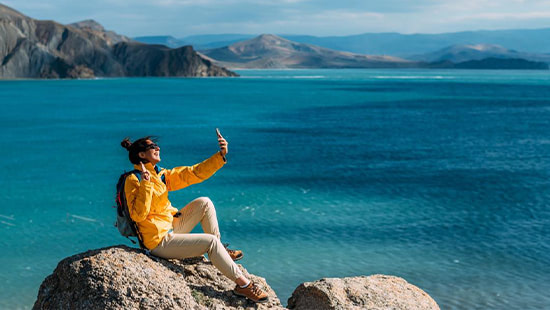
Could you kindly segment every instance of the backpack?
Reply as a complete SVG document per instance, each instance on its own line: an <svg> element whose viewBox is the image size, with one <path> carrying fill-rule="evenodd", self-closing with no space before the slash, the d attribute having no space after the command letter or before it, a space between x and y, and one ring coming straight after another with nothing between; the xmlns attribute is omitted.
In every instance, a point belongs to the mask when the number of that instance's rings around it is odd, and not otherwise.
<svg viewBox="0 0 550 310"><path fill-rule="evenodd" d="M129 212L129 208L126 200L126 196L124 191L126 178L133 173L137 177L138 181L141 181L141 171L136 169L129 172L125 172L120 176L116 186L116 195L115 199L117 211L117 220L114 226L117 227L121 235L127 238L134 244L137 243L129 237L137 237L141 249L146 249L143 243L143 239L140 233L137 225L131 218ZM164 184L166 184L165 176L163 174L161 178ZM155 167L157 174L163 168Z"/></svg>

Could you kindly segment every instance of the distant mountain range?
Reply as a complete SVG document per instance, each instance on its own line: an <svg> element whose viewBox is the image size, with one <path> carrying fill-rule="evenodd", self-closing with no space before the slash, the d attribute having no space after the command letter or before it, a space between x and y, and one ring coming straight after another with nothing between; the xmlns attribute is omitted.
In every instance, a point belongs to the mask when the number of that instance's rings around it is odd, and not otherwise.
<svg viewBox="0 0 550 310"><path fill-rule="evenodd" d="M294 42L275 35L265 34L248 40L237 42L225 47L203 50L199 52L219 65L233 69L252 68L386 68L432 68L483 69L548 69L547 63L520 58L522 56L537 56L513 51L496 46L455 46L432 53L417 56L416 59L409 60L391 56L378 56L357 54L333 50L309 44Z"/></svg>
<svg viewBox="0 0 550 310"><path fill-rule="evenodd" d="M34 20L6 6L0 4L0 78L80 78L134 76L232 76L236 74L218 66L198 55L191 46L173 49L160 45L152 45L144 44L105 29L95 21L89 20L68 25L64 25L51 21Z"/></svg>
<svg viewBox="0 0 550 310"><path fill-rule="evenodd" d="M316 36L276 34L279 36L292 41L314 45L335 50L344 51L360 54L389 55L406 58L411 56L429 53L454 45L498 45L513 50L523 51L527 53L550 53L550 28L543 29L527 29L466 31L461 32L434 34L369 33L357 35L320 37ZM192 45L198 50L209 49L228 46L234 43L256 37L259 34L219 34L217 35L195 35L177 39L172 37L163 37L171 39L163 42L157 40L162 37L138 37L133 39L141 42L148 43L162 44L172 47L187 45Z"/></svg>
<svg viewBox="0 0 550 310"><path fill-rule="evenodd" d="M431 35L427 34L405 35L393 33L366 34L353 36L331 37L261 35L257 36L238 34L202 35L186 37L181 39L167 36L149 37L139 37L135 40L175 47L181 44L192 44L202 54L208 57L220 65L232 68L405 68L409 67L432 68L498 68L500 64L502 68L545 69L550 62L550 54L540 53L535 51L550 51L550 29L529 30L475 31ZM508 43L506 47L491 42ZM520 49L508 48L519 45ZM541 44L533 44L538 40Z"/></svg>
<svg viewBox="0 0 550 310"><path fill-rule="evenodd" d="M498 45L479 44L477 45L453 45L434 52L421 55L412 56L408 58L412 60L431 62L447 61L456 62L461 62L473 60L479 60L487 58L518 59L522 59L540 62L550 63L550 54L539 54L523 52L508 49Z"/></svg>
<svg viewBox="0 0 550 310"><path fill-rule="evenodd" d="M332 50L312 45L294 42L275 35L265 34L251 39L235 43L229 46L201 51L201 53L216 61L220 65L232 68L400 68L413 67L417 64L413 62L395 57L362 55Z"/></svg>

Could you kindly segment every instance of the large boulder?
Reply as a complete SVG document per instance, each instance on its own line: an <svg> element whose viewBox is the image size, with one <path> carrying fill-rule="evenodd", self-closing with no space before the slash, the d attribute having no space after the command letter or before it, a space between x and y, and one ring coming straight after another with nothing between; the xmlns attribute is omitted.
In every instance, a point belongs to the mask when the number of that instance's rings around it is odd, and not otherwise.
<svg viewBox="0 0 550 310"><path fill-rule="evenodd" d="M405 310L409 309L420 310L439 310L437 303L426 293L417 287L398 277L383 275L374 275L370 276L366 276L343 278L326 278L313 282L307 282L299 285L288 301L288 309L314 309L318 310L333 309L394 309Z"/></svg>
<svg viewBox="0 0 550 310"><path fill-rule="evenodd" d="M81 253L62 260L52 274L46 278L40 287L33 309L244 309L248 308L265 309L283 309L282 305L276 295L263 278L251 275L240 265L239 266L245 275L263 286L268 293L270 299L268 303L258 305L232 293L235 284L202 257L183 260L167 260L147 255L141 250L120 245Z"/></svg>

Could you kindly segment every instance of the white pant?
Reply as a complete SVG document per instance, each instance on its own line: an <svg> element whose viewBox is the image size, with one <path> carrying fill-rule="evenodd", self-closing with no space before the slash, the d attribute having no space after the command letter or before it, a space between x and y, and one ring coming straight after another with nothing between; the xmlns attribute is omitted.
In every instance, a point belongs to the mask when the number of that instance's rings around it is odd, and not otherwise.
<svg viewBox="0 0 550 310"><path fill-rule="evenodd" d="M194 200L180 210L181 214L179 217L173 219L173 232L167 234L158 246L150 251L153 255L164 258L175 258L179 259L200 256L207 252L209 257L212 262L225 276L234 281L242 275L241 271L233 261L220 241L220 236L216 213L213 203L208 197L202 197ZM204 234L190 234L191 231L200 221Z"/></svg>

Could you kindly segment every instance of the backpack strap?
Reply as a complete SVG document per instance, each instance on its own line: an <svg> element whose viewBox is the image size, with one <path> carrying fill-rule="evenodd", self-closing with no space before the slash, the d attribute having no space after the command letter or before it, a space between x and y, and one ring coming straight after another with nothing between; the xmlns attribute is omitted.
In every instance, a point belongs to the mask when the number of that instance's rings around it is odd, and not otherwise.
<svg viewBox="0 0 550 310"><path fill-rule="evenodd" d="M143 173L139 170L136 169L130 172L135 175L138 180L138 182L141 182L141 173Z"/></svg>
<svg viewBox="0 0 550 310"><path fill-rule="evenodd" d="M137 177L137 178L140 183L141 181L141 174L143 172L137 169L136 169L131 172L132 173ZM164 168L157 166L155 166L155 171L158 175L160 172L160 171L164 169ZM166 179L164 173L161 177L161 181L166 185Z"/></svg>
<svg viewBox="0 0 550 310"><path fill-rule="evenodd" d="M164 168L158 166L154 166L156 167L154 168L157 174L159 174ZM166 185L166 180L165 175L164 173L161 177L162 182Z"/></svg>

